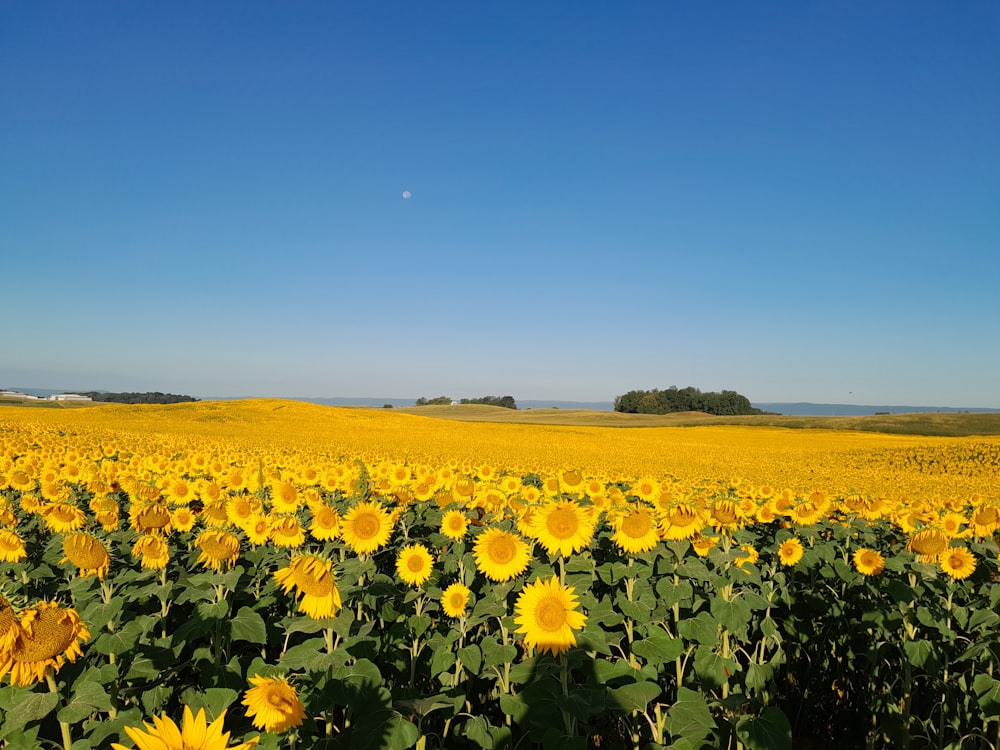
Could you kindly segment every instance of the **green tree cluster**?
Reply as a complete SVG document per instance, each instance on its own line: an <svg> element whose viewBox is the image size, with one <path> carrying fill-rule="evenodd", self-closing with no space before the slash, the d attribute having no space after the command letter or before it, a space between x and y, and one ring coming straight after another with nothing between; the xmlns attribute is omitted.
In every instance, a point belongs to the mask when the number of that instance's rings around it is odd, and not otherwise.
<svg viewBox="0 0 1000 750"><path fill-rule="evenodd" d="M433 405L448 405L452 403L451 397L445 396L440 396L429 399L422 397L418 398L415 403L416 406Z"/></svg>
<svg viewBox="0 0 1000 750"><path fill-rule="evenodd" d="M512 396L507 395L502 397L490 396L469 399L465 398L461 399L460 403L465 404L484 404L517 410L517 406L515 400Z"/></svg>
<svg viewBox="0 0 1000 750"><path fill-rule="evenodd" d="M634 390L616 397L614 403L614 411L628 413L661 414L688 411L697 411L720 416L764 414L762 410L753 407L746 397L732 390L724 390L720 392L705 392L690 386L680 389L674 386L664 390L655 389L648 391Z"/></svg>
<svg viewBox="0 0 1000 750"><path fill-rule="evenodd" d="M122 392L118 393L112 392L81 392L81 395L87 396L96 402L104 402L130 404L170 404L199 401L192 396L155 392Z"/></svg>

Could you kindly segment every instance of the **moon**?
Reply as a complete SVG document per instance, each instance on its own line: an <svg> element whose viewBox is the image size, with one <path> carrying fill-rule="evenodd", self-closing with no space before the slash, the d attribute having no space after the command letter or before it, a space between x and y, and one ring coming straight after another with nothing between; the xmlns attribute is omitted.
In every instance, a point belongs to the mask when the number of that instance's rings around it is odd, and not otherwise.
<svg viewBox="0 0 1000 750"><path fill-rule="evenodd" d="M408 190L404 190L402 193L402 199L407 200L411 197L412 193Z"/></svg>

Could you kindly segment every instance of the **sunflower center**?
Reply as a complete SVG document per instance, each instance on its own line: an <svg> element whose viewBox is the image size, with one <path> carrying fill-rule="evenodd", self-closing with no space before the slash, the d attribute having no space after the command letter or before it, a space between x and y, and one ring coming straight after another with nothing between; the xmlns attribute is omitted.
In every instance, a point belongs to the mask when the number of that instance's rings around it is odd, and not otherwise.
<svg viewBox="0 0 1000 750"><path fill-rule="evenodd" d="M220 534L214 534L206 537L199 540L198 545L202 550L205 555L214 560L224 560L237 556L239 549L239 540L224 532Z"/></svg>
<svg viewBox="0 0 1000 750"><path fill-rule="evenodd" d="M422 571L424 568L424 560L418 555L414 554L409 557L407 561L407 568L412 572L416 573Z"/></svg>
<svg viewBox="0 0 1000 750"><path fill-rule="evenodd" d="M566 508L558 508L550 513L546 521L546 527L553 536L559 539L568 539L573 537L577 533L580 524L577 516L572 509Z"/></svg>
<svg viewBox="0 0 1000 750"><path fill-rule="evenodd" d="M267 694L266 700L269 705L276 710L284 714L292 713L294 709L293 704L288 696L271 689Z"/></svg>
<svg viewBox="0 0 1000 750"><path fill-rule="evenodd" d="M488 551L488 556L493 563L502 565L508 563L513 560L516 554L516 546L513 540L508 537L498 537L491 542Z"/></svg>
<svg viewBox="0 0 1000 750"><path fill-rule="evenodd" d="M544 630L550 632L558 630L562 628L566 621L566 612L565 608L560 600L554 597L549 597L544 599L538 604L535 614L535 618L539 627Z"/></svg>
<svg viewBox="0 0 1000 750"><path fill-rule="evenodd" d="M137 525L142 529L150 529L161 528L165 526L169 523L170 519L169 513L164 509L159 507L149 507L137 515Z"/></svg>
<svg viewBox="0 0 1000 750"><path fill-rule="evenodd" d="M374 513L367 512L359 514L353 521L353 531L355 536L362 540L369 540L374 538L378 533L381 527L379 520Z"/></svg>
<svg viewBox="0 0 1000 750"><path fill-rule="evenodd" d="M997 523L1000 518L1000 513L995 507L987 507L979 510L973 518L974 523L983 526L989 526Z"/></svg>
<svg viewBox="0 0 1000 750"><path fill-rule="evenodd" d="M17 662L39 662L48 660L62 653L72 644L77 632L72 618L63 611L56 608L41 610L32 623L32 631L30 636L26 634L18 640L12 652L12 659Z"/></svg>
<svg viewBox="0 0 1000 750"><path fill-rule="evenodd" d="M317 574L301 570L298 570L294 580L298 589L307 595L317 597L327 597L333 590L333 578L329 571L324 570Z"/></svg>
<svg viewBox="0 0 1000 750"><path fill-rule="evenodd" d="M12 552L20 550L21 546L20 538L13 534L8 535L4 534L0 536L0 549L8 552Z"/></svg>
<svg viewBox="0 0 1000 750"><path fill-rule="evenodd" d="M927 556L937 556L944 550L947 544L947 540L944 535L939 532L933 531L921 532L914 536L911 541L911 549L919 554Z"/></svg>
<svg viewBox="0 0 1000 750"><path fill-rule="evenodd" d="M98 541L85 535L76 535L68 538L64 544L64 552L66 556L73 564L82 569L87 570L100 568L109 563L108 553Z"/></svg>
<svg viewBox="0 0 1000 750"><path fill-rule="evenodd" d="M671 525L683 527L690 525L695 522L696 516L694 513L682 508L677 508L668 515L668 519Z"/></svg>
<svg viewBox="0 0 1000 750"><path fill-rule="evenodd" d="M621 529L625 535L634 539L638 539L643 537L651 530L651 520L649 514L644 511L636 511L631 513L622 520Z"/></svg>

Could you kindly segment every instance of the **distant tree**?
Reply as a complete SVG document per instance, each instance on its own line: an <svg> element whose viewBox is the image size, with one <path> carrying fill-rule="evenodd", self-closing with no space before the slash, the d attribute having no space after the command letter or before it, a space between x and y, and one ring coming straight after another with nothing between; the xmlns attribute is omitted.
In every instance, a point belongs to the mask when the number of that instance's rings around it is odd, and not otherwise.
<svg viewBox="0 0 1000 750"><path fill-rule="evenodd" d="M423 397L418 398L415 403L416 406L433 405L448 405L452 403L452 398L447 396L441 396L430 399Z"/></svg>
<svg viewBox="0 0 1000 750"><path fill-rule="evenodd" d="M131 404L168 404L192 402L199 400L190 396L156 392L100 392L90 391L79 394L87 396L96 402L101 402Z"/></svg>
<svg viewBox="0 0 1000 750"><path fill-rule="evenodd" d="M703 392L696 388L690 386L680 389L674 386L664 390L631 391L616 397L614 401L614 411L628 413L664 414L685 411L698 411L723 416L763 414L764 412L752 406L748 398L732 390L724 390L720 392Z"/></svg>
<svg viewBox="0 0 1000 750"><path fill-rule="evenodd" d="M465 404L482 404L502 407L515 410L518 408L513 397L508 395L500 397L492 396L486 396L479 398L465 398L461 399L460 403Z"/></svg>
<svg viewBox="0 0 1000 750"><path fill-rule="evenodd" d="M393 404L389 403L382 404L384 409L391 409L393 408Z"/></svg>

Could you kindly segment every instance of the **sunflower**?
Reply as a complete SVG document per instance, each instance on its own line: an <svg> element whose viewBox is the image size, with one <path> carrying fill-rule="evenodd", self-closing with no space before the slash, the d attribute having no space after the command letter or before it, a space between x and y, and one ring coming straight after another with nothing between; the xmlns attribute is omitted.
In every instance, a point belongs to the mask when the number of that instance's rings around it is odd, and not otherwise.
<svg viewBox="0 0 1000 750"><path fill-rule="evenodd" d="M441 605L444 612L448 617L459 618L464 616L468 607L471 593L469 588L460 583L453 583L446 588L442 594L441 599Z"/></svg>
<svg viewBox="0 0 1000 750"><path fill-rule="evenodd" d="M393 529L394 521L392 517L378 502L372 501L357 503L343 517L341 523L341 538L358 554L371 554L386 544L391 536Z"/></svg>
<svg viewBox="0 0 1000 750"><path fill-rule="evenodd" d="M700 533L693 535L690 541L692 548L699 557L706 557L713 548L717 545L720 540L720 536L705 536Z"/></svg>
<svg viewBox="0 0 1000 750"><path fill-rule="evenodd" d="M295 689L285 678L269 678L256 675L248 680L254 686L246 691L242 704L247 706L246 716L251 718L255 727L268 732L281 732L300 725L305 717L305 707L299 698Z"/></svg>
<svg viewBox="0 0 1000 750"><path fill-rule="evenodd" d="M983 505L971 513L970 521L975 535L980 538L992 536L1000 527L1000 509L993 505Z"/></svg>
<svg viewBox="0 0 1000 750"><path fill-rule="evenodd" d="M940 554L948 548L948 538L941 530L932 528L918 531L912 535L906 546L907 550L917 554L921 562L931 563L936 562Z"/></svg>
<svg viewBox="0 0 1000 750"><path fill-rule="evenodd" d="M262 502L257 498L252 496L240 495L228 499L225 503L225 507L228 521L232 524L237 526L241 526L254 514L262 511Z"/></svg>
<svg viewBox="0 0 1000 750"><path fill-rule="evenodd" d="M450 539L455 540L459 540L463 538L468 530L469 520L460 510L450 510L445 513L441 522L441 533Z"/></svg>
<svg viewBox="0 0 1000 750"><path fill-rule="evenodd" d="M0 561L7 562L17 562L23 559L27 556L25 544L19 535L8 529L0 529Z"/></svg>
<svg viewBox="0 0 1000 750"><path fill-rule="evenodd" d="M240 539L233 534L221 529L210 529L200 533L195 541L195 546L201 550L197 562L208 568L217 571L224 567L228 570L239 557L240 551Z"/></svg>
<svg viewBox="0 0 1000 750"><path fill-rule="evenodd" d="M161 503L155 503L149 505L138 507L132 515L131 523L134 529L141 533L155 530L168 529L170 525L171 519L169 508L165 505Z"/></svg>
<svg viewBox="0 0 1000 750"><path fill-rule="evenodd" d="M660 532L663 539L668 540L679 540L688 539L699 533L704 525L704 518L693 506L686 503L681 503L669 509L662 518Z"/></svg>
<svg viewBox="0 0 1000 750"><path fill-rule="evenodd" d="M883 555L878 551L867 548L860 548L853 553L853 560L855 567L860 574L867 576L872 576L880 574L884 570L885 562Z"/></svg>
<svg viewBox="0 0 1000 750"><path fill-rule="evenodd" d="M340 526L340 515L336 509L321 502L310 505L311 517L309 532L313 538L322 541L329 541L337 538Z"/></svg>
<svg viewBox="0 0 1000 750"><path fill-rule="evenodd" d="M79 568L80 577L86 577L90 575L97 575L102 582L110 567L110 557L107 549L101 541L93 536L84 532L76 532L66 536L63 541L63 551L64 557L60 562L70 561Z"/></svg>
<svg viewBox="0 0 1000 750"><path fill-rule="evenodd" d="M267 516L262 513L255 513L251 518L247 519L246 523L241 525L241 529L247 534L248 541L255 546L262 546L268 543L270 539L271 527L271 521Z"/></svg>
<svg viewBox="0 0 1000 750"><path fill-rule="evenodd" d="M801 541L797 537L793 537L786 540L779 545L778 552L779 559L782 565L789 566L795 566L801 561L804 551Z"/></svg>
<svg viewBox="0 0 1000 750"><path fill-rule="evenodd" d="M22 631L19 621L15 612L6 598L0 595L0 665L6 663L9 658L10 651L13 647L19 635Z"/></svg>
<svg viewBox="0 0 1000 750"><path fill-rule="evenodd" d="M566 557L584 548L591 542L594 532L594 523L589 513L576 500L561 500L546 503L536 510L532 525L533 534L550 555L559 554Z"/></svg>
<svg viewBox="0 0 1000 750"><path fill-rule="evenodd" d="M85 513L73 503L67 502L56 502L44 505L41 509L41 513L47 527L52 531L58 533L64 533L76 530L84 526L86 519Z"/></svg>
<svg viewBox="0 0 1000 750"><path fill-rule="evenodd" d="M518 626L516 632L524 634L525 644L530 648L536 648L543 652L548 651L553 655L565 652L577 644L574 631L583 628L586 622L586 615L577 609L579 603L573 587L566 587L560 584L558 577L554 576L548 580L538 579L524 587L518 596L515 606L515 622Z"/></svg>
<svg viewBox="0 0 1000 750"><path fill-rule="evenodd" d="M414 544L405 547L399 552L396 563L396 569L399 576L406 583L413 586L420 586L429 579L433 565L433 558L425 544Z"/></svg>
<svg viewBox="0 0 1000 750"><path fill-rule="evenodd" d="M270 535L271 541L277 546L287 548L299 548L304 544L306 536L305 531L295 516L284 516L275 520L271 526Z"/></svg>
<svg viewBox="0 0 1000 750"><path fill-rule="evenodd" d="M222 731L226 710L222 711L217 719L209 725L203 708L194 716L189 706L185 705L181 727L165 714L153 717L153 725L144 722L145 731L135 727L125 726L125 731L139 750L249 750L257 745L260 738L256 737L237 745L229 746L230 733ZM113 750L130 750L123 745L112 743Z"/></svg>
<svg viewBox="0 0 1000 750"><path fill-rule="evenodd" d="M612 536L612 541L624 552L634 554L648 551L652 549L659 543L660 539L657 526L650 511L644 508L638 508L625 513L620 519L615 522L615 530Z"/></svg>
<svg viewBox="0 0 1000 750"><path fill-rule="evenodd" d="M183 506L170 512L170 525L172 529L183 532L192 531L197 520L197 513L188 506Z"/></svg>
<svg viewBox="0 0 1000 750"><path fill-rule="evenodd" d="M740 548L741 555L735 558L735 564L741 568L748 564L756 564L759 558L759 551L751 544L743 544Z"/></svg>
<svg viewBox="0 0 1000 750"><path fill-rule="evenodd" d="M341 596L333 576L331 562L314 555L294 555L288 566L275 572L274 577L286 594L296 589L296 597L300 597L299 610L315 620L334 616L342 604Z"/></svg>
<svg viewBox="0 0 1000 750"><path fill-rule="evenodd" d="M159 536L142 534L132 547L131 553L134 558L139 558L143 568L152 569L164 569L169 561L169 548L164 539Z"/></svg>
<svg viewBox="0 0 1000 750"><path fill-rule="evenodd" d="M294 483L288 480L278 480L270 486L271 492L270 496L271 504L271 508L274 513L284 514L296 513L303 503L303 500Z"/></svg>
<svg viewBox="0 0 1000 750"><path fill-rule="evenodd" d="M530 560L530 547L520 536L492 527L479 534L474 544L474 558L478 571L494 582L506 582L525 571Z"/></svg>
<svg viewBox="0 0 1000 750"><path fill-rule="evenodd" d="M21 611L17 616L18 622L17 632L8 651L0 653L0 679L9 672L13 683L27 687L42 681L48 668L57 673L66 660L73 662L83 653L78 643L90 640L90 634L86 624L82 622L76 610L69 608L64 609L54 603L42 601L32 607Z"/></svg>
<svg viewBox="0 0 1000 750"><path fill-rule="evenodd" d="M948 548L940 554L939 561L941 568L947 575L956 580L961 580L970 576L976 570L976 558L965 546L956 546Z"/></svg>

